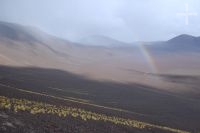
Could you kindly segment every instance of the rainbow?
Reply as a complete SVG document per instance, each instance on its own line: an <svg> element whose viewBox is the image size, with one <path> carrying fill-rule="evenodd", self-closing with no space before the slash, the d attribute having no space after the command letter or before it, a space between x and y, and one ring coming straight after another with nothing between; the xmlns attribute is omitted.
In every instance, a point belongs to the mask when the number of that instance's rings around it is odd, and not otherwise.
<svg viewBox="0 0 200 133"><path fill-rule="evenodd" d="M156 73L154 74L158 73L158 68L156 64L156 62L153 57L153 56L149 51L144 45L145 44L140 43L142 44L139 44L139 49L141 50L142 54L146 60L147 63L151 71L151 73Z"/></svg>

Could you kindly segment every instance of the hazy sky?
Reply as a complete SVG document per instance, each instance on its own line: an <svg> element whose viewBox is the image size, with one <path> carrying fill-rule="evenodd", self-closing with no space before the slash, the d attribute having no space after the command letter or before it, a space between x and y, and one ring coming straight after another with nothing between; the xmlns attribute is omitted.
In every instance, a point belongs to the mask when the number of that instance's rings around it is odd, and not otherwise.
<svg viewBox="0 0 200 133"><path fill-rule="evenodd" d="M76 41L92 35L103 35L127 42L138 41L149 41L166 40L172 37L183 33L200 36L200 0L0 0L0 20L5 21L14 22L26 25L35 26L46 32L74 41ZM178 16L177 13L181 13L186 11L185 4L188 4L189 8L189 12L193 12L197 13L197 16L189 16L189 25L185 25L185 16Z"/></svg>

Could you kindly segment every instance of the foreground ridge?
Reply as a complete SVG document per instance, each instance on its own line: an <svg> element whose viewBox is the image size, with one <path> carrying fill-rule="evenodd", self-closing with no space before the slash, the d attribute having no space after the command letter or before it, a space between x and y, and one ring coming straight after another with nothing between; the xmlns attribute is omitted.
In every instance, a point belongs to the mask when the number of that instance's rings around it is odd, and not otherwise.
<svg viewBox="0 0 200 133"><path fill-rule="evenodd" d="M106 122L110 122L114 124L122 125L135 128L142 129L149 128L147 129L155 128L159 129L176 133L190 133L187 131L185 131L168 127L156 125L144 122L142 122L135 120L128 119L112 116L108 116L104 114L95 113L93 112L87 111L83 109L78 108L74 108L65 106L57 106L40 102L37 102L24 99L9 98L4 96L0 96L0 108L5 109L11 110L16 112L21 111L26 111L31 113L32 114L47 114L56 115L60 117L64 117L71 116L75 118L79 118L85 121L89 120L102 121Z"/></svg>

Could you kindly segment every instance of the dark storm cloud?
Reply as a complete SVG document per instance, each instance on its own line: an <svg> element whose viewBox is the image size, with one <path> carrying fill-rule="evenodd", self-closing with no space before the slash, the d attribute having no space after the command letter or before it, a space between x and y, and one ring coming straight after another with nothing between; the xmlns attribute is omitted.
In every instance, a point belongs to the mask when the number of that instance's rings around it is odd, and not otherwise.
<svg viewBox="0 0 200 133"><path fill-rule="evenodd" d="M189 7L189 11L193 12L200 13L199 7L200 3L198 0L167 0L163 1L159 0L0 0L0 20L35 26L49 33L75 41L91 35L104 35L128 42L135 41L140 41L165 40L176 35L184 33L195 35L200 35L200 20L199 16L193 16L189 17L189 25L185 25L184 17L178 16L175 14L185 11L185 3L188 3Z"/></svg>

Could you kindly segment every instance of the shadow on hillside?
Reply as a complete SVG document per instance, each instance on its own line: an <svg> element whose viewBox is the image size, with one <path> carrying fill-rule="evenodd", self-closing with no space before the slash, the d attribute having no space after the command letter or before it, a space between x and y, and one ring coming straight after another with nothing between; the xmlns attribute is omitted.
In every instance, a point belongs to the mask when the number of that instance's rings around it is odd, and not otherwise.
<svg viewBox="0 0 200 133"><path fill-rule="evenodd" d="M168 126L177 128L178 127L182 129L191 129L198 128L198 124L200 123L200 101L191 101L183 97L180 97L158 89L146 86L135 84L125 84L110 82L99 81L91 80L79 75L73 74L69 72L55 69L51 69L28 67L16 67L0 66L0 83L6 85L21 89L42 93L59 97L66 98L83 102L101 105L104 106L118 108L123 109L142 114L146 115L140 119L145 119L148 121L160 124L161 123ZM14 96L14 90L1 86L0 87L0 95L10 95ZM132 115L135 117L138 115Z"/></svg>

